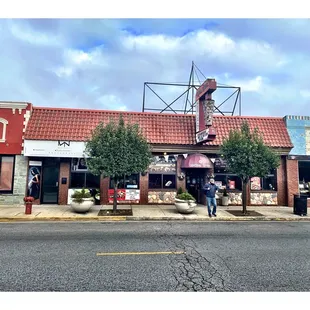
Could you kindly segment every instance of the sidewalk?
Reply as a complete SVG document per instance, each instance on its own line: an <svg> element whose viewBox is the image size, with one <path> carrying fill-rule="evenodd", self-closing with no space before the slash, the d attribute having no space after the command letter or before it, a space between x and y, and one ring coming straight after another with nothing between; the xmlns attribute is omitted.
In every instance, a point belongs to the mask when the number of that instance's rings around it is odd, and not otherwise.
<svg viewBox="0 0 310 310"><path fill-rule="evenodd" d="M132 221L148 220L153 221L181 220L202 221L247 221L251 220L262 221L310 221L310 216L299 216L293 214L293 208L277 206L273 207L267 206L247 207L248 210L254 210L263 215L259 217L256 216L238 217L231 214L226 210L241 210L242 206L230 206L228 207L218 206L217 211L217 217L209 218L206 206L198 205L192 214L182 214L178 213L173 205L132 205L133 216L98 216L99 209L111 209L113 206L103 205L93 206L90 212L83 214L78 214L73 212L69 205L64 206L56 205L37 205L33 206L32 215L26 215L24 205L15 205L13 206L0 206L0 222L43 221ZM128 208L131 206L123 206L121 204L118 208Z"/></svg>

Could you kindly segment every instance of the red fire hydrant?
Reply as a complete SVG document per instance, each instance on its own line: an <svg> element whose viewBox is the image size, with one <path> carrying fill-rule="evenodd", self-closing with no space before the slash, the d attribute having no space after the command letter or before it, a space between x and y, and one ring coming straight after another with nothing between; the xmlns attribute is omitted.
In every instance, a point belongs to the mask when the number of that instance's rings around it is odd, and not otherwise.
<svg viewBox="0 0 310 310"><path fill-rule="evenodd" d="M25 214L31 214L32 212L32 204L34 200L34 198L29 196L28 197L24 197L25 207Z"/></svg>

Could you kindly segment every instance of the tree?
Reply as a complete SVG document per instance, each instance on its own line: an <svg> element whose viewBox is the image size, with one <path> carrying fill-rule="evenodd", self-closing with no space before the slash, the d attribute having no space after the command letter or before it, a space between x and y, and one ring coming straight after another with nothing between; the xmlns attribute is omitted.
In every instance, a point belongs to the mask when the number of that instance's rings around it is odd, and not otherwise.
<svg viewBox="0 0 310 310"><path fill-rule="evenodd" d="M121 114L117 125L113 120L105 125L101 122L94 130L91 137L86 144L86 155L90 157L87 160L87 165L91 173L105 177L111 177L114 186L113 213L116 213L117 207L117 190L120 179L135 173L145 172L148 168L152 157L151 149L146 139L143 135L138 125L138 124L125 123Z"/></svg>
<svg viewBox="0 0 310 310"><path fill-rule="evenodd" d="M273 150L264 144L262 136L256 127L251 133L248 123L246 121L242 123L240 130L236 130L230 131L228 138L224 139L223 144L220 151L223 157L227 162L228 170L233 173L239 176L242 182L242 196L243 214L247 213L246 207L247 201L247 187L252 176L253 177L265 177L272 169L276 169L280 164L280 158Z"/></svg>

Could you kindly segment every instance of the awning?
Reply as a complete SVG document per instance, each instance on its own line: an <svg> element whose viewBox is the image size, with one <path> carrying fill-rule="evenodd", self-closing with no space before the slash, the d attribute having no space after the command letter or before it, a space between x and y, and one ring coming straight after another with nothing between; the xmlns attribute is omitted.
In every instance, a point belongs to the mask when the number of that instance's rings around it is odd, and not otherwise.
<svg viewBox="0 0 310 310"><path fill-rule="evenodd" d="M184 159L181 165L181 168L213 168L213 164L210 159L206 156L202 154L196 153L197 154L192 154L188 155L186 159Z"/></svg>

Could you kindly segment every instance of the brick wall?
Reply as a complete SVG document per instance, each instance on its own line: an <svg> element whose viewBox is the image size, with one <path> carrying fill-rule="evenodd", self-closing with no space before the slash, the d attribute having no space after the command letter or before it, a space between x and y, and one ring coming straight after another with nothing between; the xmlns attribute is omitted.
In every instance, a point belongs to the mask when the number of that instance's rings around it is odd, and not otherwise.
<svg viewBox="0 0 310 310"><path fill-rule="evenodd" d="M109 184L110 178L102 178L101 176L100 181L100 204L108 204L108 194Z"/></svg>
<svg viewBox="0 0 310 310"><path fill-rule="evenodd" d="M140 204L147 204L148 202L148 189L149 177L149 173L148 173L144 176L140 174Z"/></svg>
<svg viewBox="0 0 310 310"><path fill-rule="evenodd" d="M281 206L286 206L287 204L287 189L286 170L286 158L283 156L282 156L280 161L280 165L277 170L277 193L278 205Z"/></svg>
<svg viewBox="0 0 310 310"><path fill-rule="evenodd" d="M299 183L298 166L298 162L297 160L293 160L287 159L286 163L286 167L287 187L288 206L293 208L293 202L294 196L292 195L300 193L299 192Z"/></svg>
<svg viewBox="0 0 310 310"><path fill-rule="evenodd" d="M67 205L68 201L68 193L70 181L70 163L69 161L65 161L60 163L59 183L59 191L58 204L61 205ZM67 183L65 184L61 184L62 177L63 178L67 178Z"/></svg>

